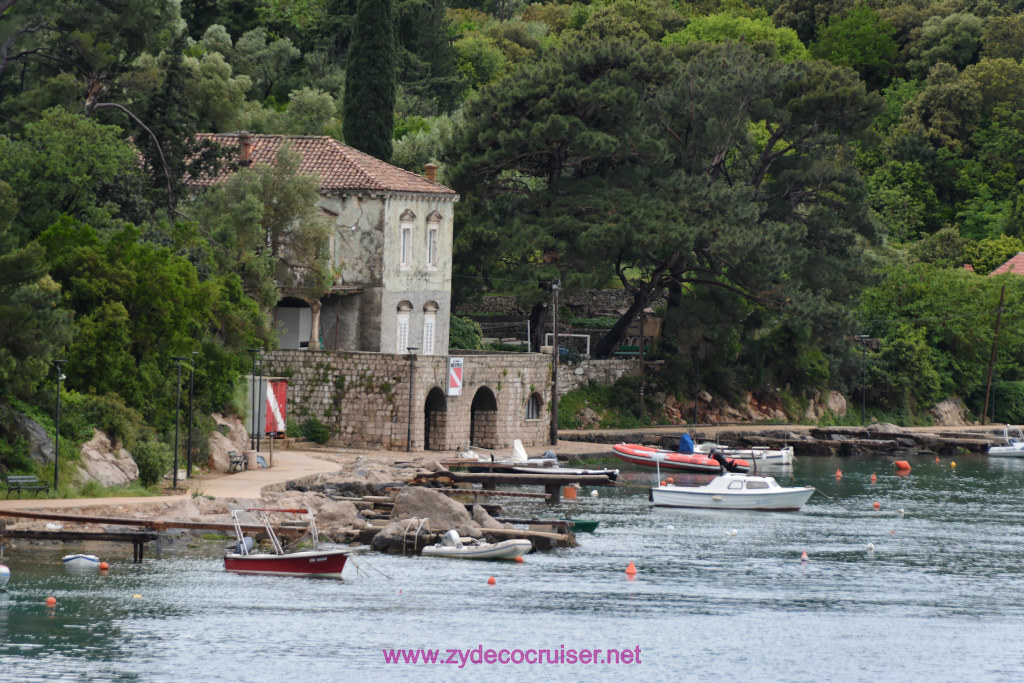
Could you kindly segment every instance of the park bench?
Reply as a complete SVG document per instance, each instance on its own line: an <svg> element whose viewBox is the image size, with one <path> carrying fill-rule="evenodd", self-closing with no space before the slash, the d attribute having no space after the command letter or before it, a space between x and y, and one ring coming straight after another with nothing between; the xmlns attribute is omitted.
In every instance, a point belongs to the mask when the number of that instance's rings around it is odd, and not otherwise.
<svg viewBox="0 0 1024 683"><path fill-rule="evenodd" d="M238 472L247 469L248 460L245 454L239 454L234 450L228 451L229 463L229 472Z"/></svg>
<svg viewBox="0 0 1024 683"><path fill-rule="evenodd" d="M614 355L621 357L637 357L639 354L639 345L620 345L618 350L614 352ZM650 351L650 345L644 345L644 354L647 355Z"/></svg>
<svg viewBox="0 0 1024 683"><path fill-rule="evenodd" d="M17 491L20 499L22 490L41 491L48 491L50 487L50 483L39 480L35 475L10 475L6 477L7 492L8 499L12 491Z"/></svg>

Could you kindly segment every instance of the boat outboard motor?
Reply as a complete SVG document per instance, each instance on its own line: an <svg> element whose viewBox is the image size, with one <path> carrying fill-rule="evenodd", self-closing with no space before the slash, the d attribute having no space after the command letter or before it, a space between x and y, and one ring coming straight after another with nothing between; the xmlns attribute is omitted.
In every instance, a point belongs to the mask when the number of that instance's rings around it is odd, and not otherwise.
<svg viewBox="0 0 1024 683"><path fill-rule="evenodd" d="M718 450L712 450L710 456L720 464L724 471L732 472L736 472L740 471L740 468L734 461L724 457Z"/></svg>
<svg viewBox="0 0 1024 683"><path fill-rule="evenodd" d="M457 530L451 529L442 536L441 545L448 547L462 547L461 537Z"/></svg>
<svg viewBox="0 0 1024 683"><path fill-rule="evenodd" d="M554 452L550 450L546 450L542 455L542 459L549 460L557 460L557 456Z"/></svg>

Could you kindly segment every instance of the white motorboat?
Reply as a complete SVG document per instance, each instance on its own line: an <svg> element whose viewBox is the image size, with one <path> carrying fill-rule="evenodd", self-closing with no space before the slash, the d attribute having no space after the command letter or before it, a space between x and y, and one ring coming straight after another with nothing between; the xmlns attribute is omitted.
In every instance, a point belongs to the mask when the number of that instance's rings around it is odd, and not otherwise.
<svg viewBox="0 0 1024 683"><path fill-rule="evenodd" d="M6 587L11 577L11 573L9 567L3 564L0 564L0 592L6 592Z"/></svg>
<svg viewBox="0 0 1024 683"><path fill-rule="evenodd" d="M716 450L726 457L731 459L740 458L748 460L755 460L767 464L778 464L783 465L792 464L794 460L794 450L791 445L780 449L772 449L767 447L735 448L724 446L710 442L705 442L694 445L694 452L709 454Z"/></svg>
<svg viewBox="0 0 1024 683"><path fill-rule="evenodd" d="M670 482L651 488L650 498L654 506L767 511L795 511L800 509L816 490L812 487L781 487L773 477L727 472L717 476L708 483L701 486L679 486Z"/></svg>
<svg viewBox="0 0 1024 683"><path fill-rule="evenodd" d="M69 570L82 571L90 571L99 569L100 561L98 557L94 555L82 554L70 554L64 556L62 559L64 567Z"/></svg>
<svg viewBox="0 0 1024 683"><path fill-rule="evenodd" d="M527 539L511 539L495 543L489 543L475 540L465 544L456 530L450 530L443 535L441 542L434 545L425 547L420 551L423 555L439 557L485 560L508 559L513 559L529 552L532 548L532 542Z"/></svg>
<svg viewBox="0 0 1024 683"><path fill-rule="evenodd" d="M1024 457L1024 434L1020 427L1008 425L1004 427L1004 431L1002 443L998 445L990 445L987 452L991 456L1016 457Z"/></svg>

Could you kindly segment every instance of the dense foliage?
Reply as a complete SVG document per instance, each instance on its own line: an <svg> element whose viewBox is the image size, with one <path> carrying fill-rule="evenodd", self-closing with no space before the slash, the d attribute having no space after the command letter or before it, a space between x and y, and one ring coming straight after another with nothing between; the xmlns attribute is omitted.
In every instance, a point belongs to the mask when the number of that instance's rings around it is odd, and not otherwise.
<svg viewBox="0 0 1024 683"><path fill-rule="evenodd" d="M667 369L662 390L703 387L730 396L776 388L866 390L870 403L888 411L917 412L949 394L960 395L977 414L989 393L989 362L995 348L994 386L1014 398L1024 356L1018 276L985 277L1024 247L1024 13L1018 3L963 0L854 2L605 0L537 3L424 0L203 0L0 0L0 395L52 412L56 359L65 359L66 388L87 423L117 425L108 415L123 407L125 440L168 439L173 427L177 356L194 382L197 411L227 410L252 357L245 349L275 344L267 314L287 284L291 293L314 301L328 281L321 226L309 211L316 181L298 177L286 151L276 171L248 169L199 199L188 195L185 178L224 167L223 153L194 133L236 131L334 136L413 170L441 161L441 179L463 194L455 216L455 302L495 291L513 292L540 317L551 292L537 286L558 278L564 291L608 285L626 288L634 302L595 351L609 354L640 310L657 302L666 330L655 351ZM455 320L451 346L478 347L478 332ZM294 256L302 276L284 283L284 253ZM10 436L2 452L9 467L22 447ZM998 338L994 320L1006 285Z"/></svg>

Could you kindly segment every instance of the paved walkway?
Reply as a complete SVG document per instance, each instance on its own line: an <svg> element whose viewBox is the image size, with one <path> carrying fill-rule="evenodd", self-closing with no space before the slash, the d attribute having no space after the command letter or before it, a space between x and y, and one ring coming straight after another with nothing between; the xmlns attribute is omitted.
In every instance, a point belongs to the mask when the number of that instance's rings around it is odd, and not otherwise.
<svg viewBox="0 0 1024 683"><path fill-rule="evenodd" d="M160 496L120 497L79 499L51 499L42 497L32 498L30 493L23 494L23 498L0 499L0 510L23 510L34 509L49 510L96 506L130 505L141 506L181 501L192 498L194 491L217 498L259 498L264 488L323 474L332 474L341 470L341 465L308 452L283 450L274 452L272 467L229 474L217 473L211 476L178 481L181 493ZM265 458L269 459L269 453L261 453Z"/></svg>

